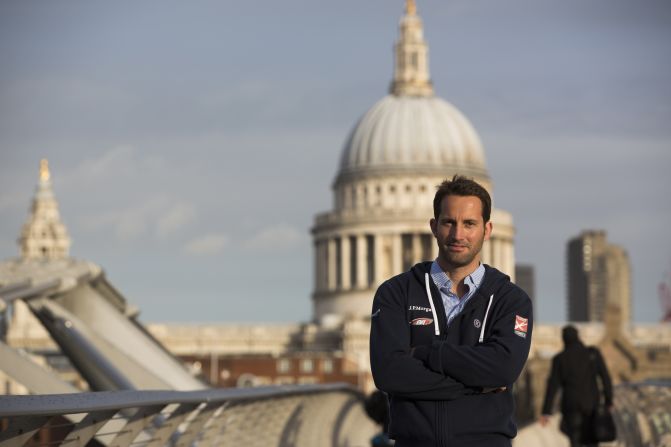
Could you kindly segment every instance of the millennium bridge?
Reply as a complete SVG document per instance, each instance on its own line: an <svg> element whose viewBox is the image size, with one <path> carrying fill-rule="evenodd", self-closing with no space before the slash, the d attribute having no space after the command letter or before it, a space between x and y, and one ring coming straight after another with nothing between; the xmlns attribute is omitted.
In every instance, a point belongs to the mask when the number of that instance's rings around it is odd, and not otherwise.
<svg viewBox="0 0 671 447"><path fill-rule="evenodd" d="M128 311L123 299L96 267L88 263L65 261L38 267L23 264L12 267L12 275L21 279L0 281L0 313L19 301L28 306L93 392L83 392L33 361L27 354L0 340L0 373L25 387L31 395L0 395L0 446L192 446L365 447L371 445L371 438L381 429L367 417L364 405L365 396L358 390L346 384L301 385L219 389L209 387L191 375L172 354L162 347ZM619 385L615 390L615 419L619 439L612 446L656 447L671 446L671 384L666 382ZM522 426L513 446L569 446L558 429L558 416L554 416L549 428L533 423ZM30 269L21 275L20 268Z"/></svg>

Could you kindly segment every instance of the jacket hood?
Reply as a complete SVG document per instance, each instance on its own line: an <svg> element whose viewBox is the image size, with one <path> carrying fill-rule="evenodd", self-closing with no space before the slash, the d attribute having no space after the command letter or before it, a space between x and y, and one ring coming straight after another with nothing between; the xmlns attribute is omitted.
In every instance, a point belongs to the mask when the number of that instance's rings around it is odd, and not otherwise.
<svg viewBox="0 0 671 447"><path fill-rule="evenodd" d="M424 282L424 273L430 273L432 261L425 261L414 265L410 270L415 280L419 282Z"/></svg>

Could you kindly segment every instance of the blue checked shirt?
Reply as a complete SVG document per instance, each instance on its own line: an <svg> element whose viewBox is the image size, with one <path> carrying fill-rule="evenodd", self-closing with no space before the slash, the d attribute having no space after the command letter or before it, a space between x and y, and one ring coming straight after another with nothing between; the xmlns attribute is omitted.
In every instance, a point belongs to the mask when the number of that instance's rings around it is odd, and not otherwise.
<svg viewBox="0 0 671 447"><path fill-rule="evenodd" d="M433 281L436 286L440 291L446 314L447 320L449 325L453 318L461 312L466 304L474 294L477 289L480 285L484 277L485 271L483 264L480 264L476 270L464 278L464 283L468 289L467 293L460 299L455 293L451 292L452 282L436 261L434 260L431 266L430 274Z"/></svg>

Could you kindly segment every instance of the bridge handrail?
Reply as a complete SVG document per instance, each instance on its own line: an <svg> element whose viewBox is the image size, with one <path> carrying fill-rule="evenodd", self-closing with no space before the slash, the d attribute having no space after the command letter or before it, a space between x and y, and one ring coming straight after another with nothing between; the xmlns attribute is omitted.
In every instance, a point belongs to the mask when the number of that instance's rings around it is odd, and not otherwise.
<svg viewBox="0 0 671 447"><path fill-rule="evenodd" d="M165 446L184 447L246 446L291 445L297 447L366 445L377 428L365 415L363 394L348 384L335 383L331 384L281 385L265 387L185 391L149 390L127 390L44 395L0 396L0 447L35 446L85 446L95 439L95 445L126 447L132 446L157 447Z"/></svg>
<svg viewBox="0 0 671 447"><path fill-rule="evenodd" d="M142 407L162 404L207 403L228 402L269 399L289 396L331 392L347 392L363 400L362 393L350 385L343 383L334 383L330 384L306 385L285 385L245 388L211 389L194 391L134 390L104 391L61 394L0 396L0 417L35 416L46 416L62 414L71 414L113 409Z"/></svg>

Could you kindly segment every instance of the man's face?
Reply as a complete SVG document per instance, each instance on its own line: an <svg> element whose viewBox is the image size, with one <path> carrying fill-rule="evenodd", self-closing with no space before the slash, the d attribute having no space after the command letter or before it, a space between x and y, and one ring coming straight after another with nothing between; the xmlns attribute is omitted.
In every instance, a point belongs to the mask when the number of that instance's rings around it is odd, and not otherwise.
<svg viewBox="0 0 671 447"><path fill-rule="evenodd" d="M449 195L444 197L441 203L441 212L438 219L431 219L430 224L432 232L438 244L441 267L451 269L465 267L475 269L480 261L480 254L484 241L489 239L492 228L491 222L485 223L482 216L482 204L479 198L475 196L465 196Z"/></svg>

